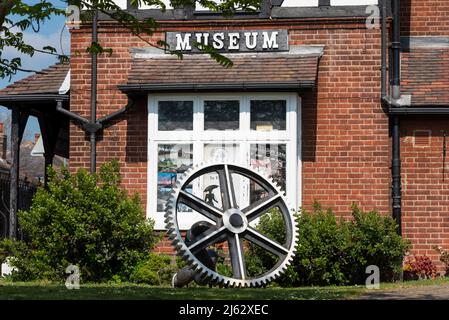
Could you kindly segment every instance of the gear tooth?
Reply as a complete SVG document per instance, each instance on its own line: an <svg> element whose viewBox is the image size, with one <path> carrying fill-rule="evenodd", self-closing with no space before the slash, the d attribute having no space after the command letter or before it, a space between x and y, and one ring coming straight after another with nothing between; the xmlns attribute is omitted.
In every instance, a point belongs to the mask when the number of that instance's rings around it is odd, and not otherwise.
<svg viewBox="0 0 449 320"><path fill-rule="evenodd" d="M169 224L171 225L167 225L169 226L168 231L169 233L174 234L176 233L176 231L172 224Z"/></svg>

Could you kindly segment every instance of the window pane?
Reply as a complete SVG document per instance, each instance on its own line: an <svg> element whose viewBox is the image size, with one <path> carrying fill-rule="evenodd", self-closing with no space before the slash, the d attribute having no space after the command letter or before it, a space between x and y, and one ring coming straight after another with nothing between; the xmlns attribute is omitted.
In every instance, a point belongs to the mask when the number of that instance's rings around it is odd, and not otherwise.
<svg viewBox="0 0 449 320"><path fill-rule="evenodd" d="M259 131L286 130L286 100L251 100L251 129Z"/></svg>
<svg viewBox="0 0 449 320"><path fill-rule="evenodd" d="M159 131L165 131L188 130L193 130L193 101L159 101L158 108L158 127Z"/></svg>
<svg viewBox="0 0 449 320"><path fill-rule="evenodd" d="M178 178L193 165L193 144L158 144L158 165L157 188L157 211L160 212L165 211L165 207L171 192ZM181 205L181 211L191 211L188 207ZM191 192L192 188L189 185L186 190Z"/></svg>
<svg viewBox="0 0 449 320"><path fill-rule="evenodd" d="M239 101L205 101L204 106L205 130L239 130Z"/></svg>
<svg viewBox="0 0 449 320"><path fill-rule="evenodd" d="M239 144L204 144L204 162L219 163L227 162L236 163L239 159ZM216 173L211 173L203 176L203 179L201 187L203 191L203 199L208 203L220 209L223 209L222 200L223 202L219 179L219 175ZM239 183L240 180L234 179L234 189L238 198L241 193L241 187ZM240 199L236 199L238 203Z"/></svg>
<svg viewBox="0 0 449 320"><path fill-rule="evenodd" d="M262 171L267 176L271 177L275 182L281 186L281 190L286 191L286 144L251 144L250 149L250 154L251 166ZM261 187L252 182L250 186L250 203L266 197L266 192Z"/></svg>

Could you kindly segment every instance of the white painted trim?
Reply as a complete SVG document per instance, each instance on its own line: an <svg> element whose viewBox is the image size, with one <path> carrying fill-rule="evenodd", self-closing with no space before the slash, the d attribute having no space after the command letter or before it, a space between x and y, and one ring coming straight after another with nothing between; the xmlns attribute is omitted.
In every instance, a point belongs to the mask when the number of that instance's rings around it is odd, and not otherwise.
<svg viewBox="0 0 449 320"><path fill-rule="evenodd" d="M66 94L70 89L70 83L71 71L70 68L65 78L58 91L59 94Z"/></svg>

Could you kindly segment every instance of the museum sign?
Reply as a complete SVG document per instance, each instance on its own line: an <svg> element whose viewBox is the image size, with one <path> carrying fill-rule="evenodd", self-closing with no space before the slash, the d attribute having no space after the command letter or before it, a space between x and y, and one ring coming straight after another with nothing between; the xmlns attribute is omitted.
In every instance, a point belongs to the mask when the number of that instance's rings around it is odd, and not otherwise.
<svg viewBox="0 0 449 320"><path fill-rule="evenodd" d="M198 44L205 44L211 46L220 53L235 52L280 52L289 50L288 41L288 34L287 30L264 30L254 31L250 30L234 31L210 31L188 32L166 32L166 41L170 51L176 50L185 53L202 53L198 48Z"/></svg>

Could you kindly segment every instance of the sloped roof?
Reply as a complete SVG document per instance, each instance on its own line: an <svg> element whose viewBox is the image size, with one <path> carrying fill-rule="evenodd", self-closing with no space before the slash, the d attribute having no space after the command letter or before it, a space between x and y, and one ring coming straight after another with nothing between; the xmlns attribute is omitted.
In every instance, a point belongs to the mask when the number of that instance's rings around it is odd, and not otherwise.
<svg viewBox="0 0 449 320"><path fill-rule="evenodd" d="M449 105L449 50L446 48L436 49L412 48L410 51L402 53L402 93L406 95L411 95L411 102L412 106L416 106L431 105L435 106L442 105Z"/></svg>
<svg viewBox="0 0 449 320"><path fill-rule="evenodd" d="M233 85L278 84L296 84L298 89L302 87L314 87L316 79L319 56L304 56L293 54L274 55L266 54L261 54L256 57L250 54L230 57L234 65L230 68L224 68L209 57L204 55L197 55L185 56L182 60L175 57L170 57L138 58L133 60L128 79L127 85L118 86L122 89L133 87L146 86L146 88L165 86L174 86L198 85L202 87L225 85Z"/></svg>
<svg viewBox="0 0 449 320"><path fill-rule="evenodd" d="M8 86L0 90L0 96L20 95L37 94L58 94L61 87L70 69L70 65L58 63L37 73L15 82Z"/></svg>

